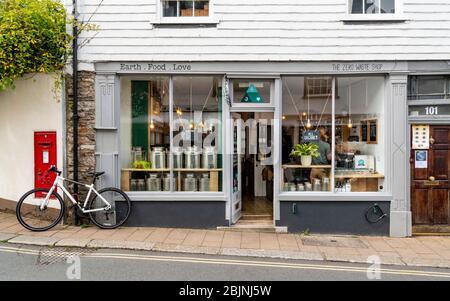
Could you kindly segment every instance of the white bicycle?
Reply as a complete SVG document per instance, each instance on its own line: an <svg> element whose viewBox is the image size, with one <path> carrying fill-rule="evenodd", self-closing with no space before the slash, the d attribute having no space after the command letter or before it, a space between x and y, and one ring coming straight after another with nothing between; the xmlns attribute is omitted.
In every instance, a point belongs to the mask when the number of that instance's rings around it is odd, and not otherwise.
<svg viewBox="0 0 450 301"><path fill-rule="evenodd" d="M96 180L105 173L103 172L93 172L88 174L93 177L93 183L88 185L61 177L61 172L55 166L48 170L57 174L53 184L50 189L33 189L24 194L19 201L16 208L16 215L21 225L32 231L45 231L50 229L59 223L63 217L65 212L65 205L62 197L56 192L59 187L63 194L68 197L71 203L79 209L84 214L88 214L91 221L100 228L107 229L114 229L124 224L128 218L131 212L131 202L129 198L122 190L112 187L102 189L98 191L94 188ZM87 196L83 203L78 203L75 199L63 184L65 181L88 188ZM48 173L42 177L49 177Z"/></svg>

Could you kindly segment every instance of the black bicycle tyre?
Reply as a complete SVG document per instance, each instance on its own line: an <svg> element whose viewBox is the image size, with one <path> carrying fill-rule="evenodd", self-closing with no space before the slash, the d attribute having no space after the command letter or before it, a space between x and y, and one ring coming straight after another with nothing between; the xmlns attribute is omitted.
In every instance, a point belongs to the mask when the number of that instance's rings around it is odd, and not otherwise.
<svg viewBox="0 0 450 301"><path fill-rule="evenodd" d="M62 198L59 194L54 191L53 190L52 196L56 197L56 199L60 202L61 208L61 209L60 213L58 217L53 223L48 226L41 228L39 228L33 227L27 224L22 218L20 211L21 208L23 203L28 196L32 194L41 192L42 193L48 193L50 189L40 188L38 189L33 189L25 193L20 199L16 207L16 216L20 224L25 228L31 231L36 232L41 232L46 231L54 227L60 222L64 215L65 211L65 207L64 202Z"/></svg>
<svg viewBox="0 0 450 301"><path fill-rule="evenodd" d="M131 201L126 193L121 190L117 188L111 187L110 187L102 189L97 192L101 194L107 191L113 191L122 195L127 203L128 207L128 211L124 219L119 223L112 226L106 226L101 224L97 222L93 216L93 213L89 213L89 217L92 222L97 226L102 229L114 229L119 227L125 223L128 219L131 213ZM91 209L93 204L97 197L97 195L95 195L89 202L88 207L86 208Z"/></svg>

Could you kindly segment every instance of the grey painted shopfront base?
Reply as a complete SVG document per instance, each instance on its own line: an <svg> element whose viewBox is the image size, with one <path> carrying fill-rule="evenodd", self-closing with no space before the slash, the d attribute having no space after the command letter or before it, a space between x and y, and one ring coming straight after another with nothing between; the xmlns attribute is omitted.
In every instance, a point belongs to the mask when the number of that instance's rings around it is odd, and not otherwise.
<svg viewBox="0 0 450 301"><path fill-rule="evenodd" d="M179 228L208 229L212 229L218 226L228 226L229 222L225 218L226 202L204 201L199 202L191 201L176 201L172 202L168 201L138 201L132 203L132 212L125 226L154 227L174 227Z"/></svg>
<svg viewBox="0 0 450 301"><path fill-rule="evenodd" d="M368 235L389 235L390 225L390 202L386 201L382 202L376 202L381 208L384 213L389 214L378 223L372 224L365 219L365 214L368 209L376 203L374 202L328 202L324 201L314 202L303 201L299 202L291 201L282 201L280 204L280 220L277 222L277 226L287 226L290 233L308 231L312 233L341 234ZM293 204L296 203L296 213L293 212Z"/></svg>

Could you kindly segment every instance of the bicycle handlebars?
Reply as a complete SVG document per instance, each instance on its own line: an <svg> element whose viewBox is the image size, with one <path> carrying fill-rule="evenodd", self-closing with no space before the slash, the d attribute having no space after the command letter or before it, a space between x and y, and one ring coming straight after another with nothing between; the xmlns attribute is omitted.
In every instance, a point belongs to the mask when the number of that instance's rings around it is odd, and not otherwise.
<svg viewBox="0 0 450 301"><path fill-rule="evenodd" d="M54 172L58 174L59 175L61 175L62 172L59 170L58 170L56 166L52 166L48 171L50 172Z"/></svg>

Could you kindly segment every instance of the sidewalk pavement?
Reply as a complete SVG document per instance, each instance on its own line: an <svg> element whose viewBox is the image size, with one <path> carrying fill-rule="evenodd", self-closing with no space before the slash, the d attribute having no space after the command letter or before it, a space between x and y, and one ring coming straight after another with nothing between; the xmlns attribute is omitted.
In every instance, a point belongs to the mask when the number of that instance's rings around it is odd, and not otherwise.
<svg viewBox="0 0 450 301"><path fill-rule="evenodd" d="M125 227L113 230L103 230L93 226L88 227L60 226L45 232L32 232L25 229L17 222L15 215L0 212L0 242L46 246L88 248L104 248L145 250L163 252L176 252L198 254L225 255L276 258L306 260L317 260L347 262L367 263L370 256L378 256L382 264L431 267L450 268L450 237L442 236L423 236L408 238L399 238L364 236L301 235L303 234L264 233L245 231L240 232L234 231L204 230L164 228L147 228Z"/></svg>

